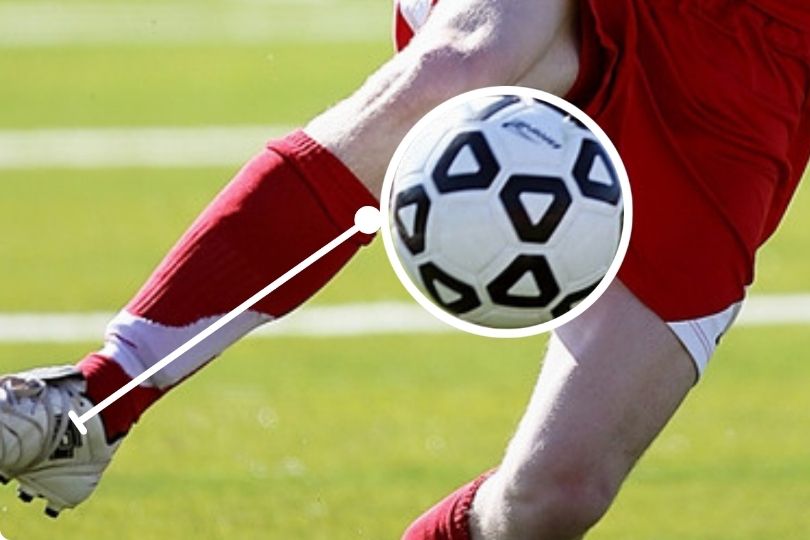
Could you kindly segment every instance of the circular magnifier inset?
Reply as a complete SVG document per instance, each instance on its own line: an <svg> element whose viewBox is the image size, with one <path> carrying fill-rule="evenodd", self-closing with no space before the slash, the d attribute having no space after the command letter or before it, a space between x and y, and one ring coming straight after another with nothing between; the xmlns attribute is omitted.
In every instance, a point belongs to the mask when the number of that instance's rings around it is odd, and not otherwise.
<svg viewBox="0 0 810 540"><path fill-rule="evenodd" d="M444 103L423 117L402 140L386 172L381 201L383 242L396 273L410 294L433 315L461 330L490 337L521 337L548 331L578 316L604 292L617 273L629 243L632 219L632 204L628 176L615 147L595 122L573 105L546 92L520 87L490 87L462 94Z"/></svg>

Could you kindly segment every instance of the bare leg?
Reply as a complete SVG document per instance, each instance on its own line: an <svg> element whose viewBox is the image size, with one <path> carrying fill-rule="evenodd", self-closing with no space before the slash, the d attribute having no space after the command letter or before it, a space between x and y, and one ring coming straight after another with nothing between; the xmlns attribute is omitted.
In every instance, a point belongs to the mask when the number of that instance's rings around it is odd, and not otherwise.
<svg viewBox="0 0 810 540"><path fill-rule="evenodd" d="M422 116L441 102L463 92L484 86L517 84L563 95L572 87L578 73L577 3L566 0L455 0L451 2L439 2L425 27L409 46L379 70L353 95L311 121L305 131L339 157L366 185L372 193L379 193L387 164L397 145L411 126Z"/></svg>
<svg viewBox="0 0 810 540"><path fill-rule="evenodd" d="M559 330L552 339L537 386L528 408L497 472L479 490L474 501L471 522L474 539L574 539L580 537L603 516L632 467L671 417L695 381L695 372L691 359L672 332L618 280L588 312Z"/></svg>

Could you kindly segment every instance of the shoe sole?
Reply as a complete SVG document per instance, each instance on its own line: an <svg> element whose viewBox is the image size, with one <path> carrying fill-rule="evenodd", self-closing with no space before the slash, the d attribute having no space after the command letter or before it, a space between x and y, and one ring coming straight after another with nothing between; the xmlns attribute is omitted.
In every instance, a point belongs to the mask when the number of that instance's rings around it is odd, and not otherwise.
<svg viewBox="0 0 810 540"><path fill-rule="evenodd" d="M21 501L27 504L32 503L35 499L40 498L45 500L46 504L44 511L45 515L54 519L58 517L63 510L70 507L62 502L57 502L60 498L33 483L18 478L17 498ZM5 482L0 482L5 485L11 481L5 476L0 476L0 480L5 480Z"/></svg>

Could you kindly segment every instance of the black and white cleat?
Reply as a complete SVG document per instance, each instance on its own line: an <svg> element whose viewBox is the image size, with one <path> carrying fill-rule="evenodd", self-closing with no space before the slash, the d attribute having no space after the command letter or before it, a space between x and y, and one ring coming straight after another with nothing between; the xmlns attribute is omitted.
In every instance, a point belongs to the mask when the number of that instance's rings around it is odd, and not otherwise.
<svg viewBox="0 0 810 540"><path fill-rule="evenodd" d="M85 425L86 433L82 433L70 418L70 413L83 414L91 409L92 403L85 397L86 383L82 374L73 366L58 366L9 375L0 375L0 476L19 481L19 499L29 503L36 497L45 499L51 516L76 506L85 500L94 490L119 443L108 443L101 417L94 417ZM8 440L16 441L21 454L8 451Z"/></svg>

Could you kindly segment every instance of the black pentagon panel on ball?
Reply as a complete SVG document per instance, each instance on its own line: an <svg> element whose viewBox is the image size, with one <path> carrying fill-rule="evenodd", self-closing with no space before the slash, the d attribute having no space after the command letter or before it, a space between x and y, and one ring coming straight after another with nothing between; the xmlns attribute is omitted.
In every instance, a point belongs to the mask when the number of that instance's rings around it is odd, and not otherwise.
<svg viewBox="0 0 810 540"><path fill-rule="evenodd" d="M491 298L496 304L508 307L521 308L545 308L551 304L560 293L560 288L545 257L541 255L521 255L516 258L506 269L487 286L487 290Z"/></svg>
<svg viewBox="0 0 810 540"><path fill-rule="evenodd" d="M528 242L545 243L550 239L567 212L573 200L564 182L561 178L547 176L515 175L508 179L500 193L500 198L512 224L519 238L523 241ZM527 197L533 195L545 195L551 197L550 203L544 205L539 210L531 208L527 203Z"/></svg>
<svg viewBox="0 0 810 540"><path fill-rule="evenodd" d="M578 291L576 291L568 295L559 302L552 310L552 316L556 318L568 312L577 304L583 300L595 290L598 284L598 282Z"/></svg>
<svg viewBox="0 0 810 540"><path fill-rule="evenodd" d="M430 200L424 188L420 185L416 185L399 192L395 197L393 213L396 230L400 238L412 255L417 255L425 250L425 236L430 206Z"/></svg>
<svg viewBox="0 0 810 540"><path fill-rule="evenodd" d="M481 305L480 300L474 288L447 273L433 263L427 263L419 266L419 272L425 287L435 302L447 311L459 315L469 312Z"/></svg>
<svg viewBox="0 0 810 540"><path fill-rule="evenodd" d="M621 188L617 174L607 153L599 143L593 140L585 139L582 144L572 172L582 194L586 197L604 202L614 206L618 204L621 198Z"/></svg>
<svg viewBox="0 0 810 540"><path fill-rule="evenodd" d="M457 134L441 155L433 171L432 177L438 191L443 194L457 191L475 189L486 189L490 187L501 169L483 133L476 131L468 131ZM471 157L475 162L465 163L462 168L459 163L462 158Z"/></svg>

